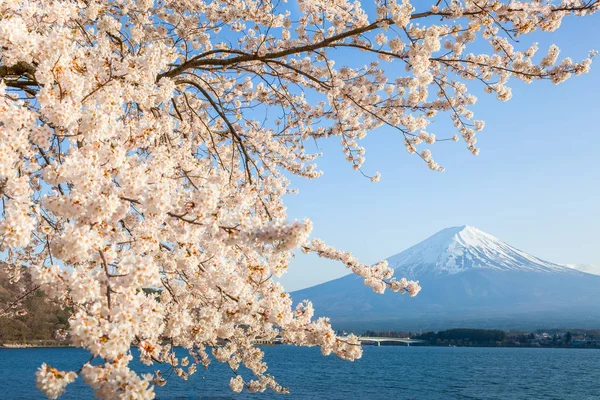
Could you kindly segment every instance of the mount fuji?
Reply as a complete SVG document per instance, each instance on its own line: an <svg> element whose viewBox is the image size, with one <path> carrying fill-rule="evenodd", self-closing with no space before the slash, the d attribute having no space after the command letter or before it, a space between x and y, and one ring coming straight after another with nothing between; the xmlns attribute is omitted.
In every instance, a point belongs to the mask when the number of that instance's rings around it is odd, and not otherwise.
<svg viewBox="0 0 600 400"><path fill-rule="evenodd" d="M404 277L420 281L423 290L414 298L394 293L377 294L363 284L363 278L351 275L292 293L294 301L306 299L313 301L317 314L330 317L335 328L359 331L369 329L442 329L456 327L471 327L513 329L528 329L561 327L600 328L600 276L587 273L570 265L562 265L539 259L473 227L462 226L444 229L418 244L387 259L397 278Z"/></svg>

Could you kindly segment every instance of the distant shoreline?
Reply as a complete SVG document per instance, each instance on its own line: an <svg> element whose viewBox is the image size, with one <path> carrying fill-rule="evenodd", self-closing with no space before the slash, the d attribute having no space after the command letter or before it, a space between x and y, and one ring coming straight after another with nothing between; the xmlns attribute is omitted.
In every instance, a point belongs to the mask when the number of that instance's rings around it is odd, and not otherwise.
<svg viewBox="0 0 600 400"><path fill-rule="evenodd" d="M19 343L0 343L0 349L12 349L35 348L53 348L72 347L76 347L71 344L50 343L46 344Z"/></svg>
<svg viewBox="0 0 600 400"><path fill-rule="evenodd" d="M599 350L600 346L538 346L522 345L520 346L502 345L448 345L420 344L412 344L409 346L398 344L389 344L382 342L380 347L428 347L451 348L494 348L537 349L592 349ZM372 344L362 344L362 346L379 347L375 344Z"/></svg>
<svg viewBox="0 0 600 400"><path fill-rule="evenodd" d="M434 332L420 332L384 331L380 332L366 331L358 335L365 346L404 346L409 345L413 347L475 347L498 348L583 348L600 349L600 329L591 330L581 329L560 329L538 330L533 332L519 331L509 331L466 328L455 328L447 330ZM21 338L0 342L0 348L44 348L75 347L68 338L60 341L55 339L30 339ZM253 341L255 346L263 347L280 345L280 340L262 340L258 338ZM344 337L350 333L338 330L337 334Z"/></svg>

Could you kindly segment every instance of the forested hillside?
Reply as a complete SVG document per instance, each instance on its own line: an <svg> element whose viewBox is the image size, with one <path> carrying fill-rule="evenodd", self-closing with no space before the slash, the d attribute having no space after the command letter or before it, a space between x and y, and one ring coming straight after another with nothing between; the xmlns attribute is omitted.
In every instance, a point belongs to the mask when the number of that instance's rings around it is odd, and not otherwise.
<svg viewBox="0 0 600 400"><path fill-rule="evenodd" d="M61 308L48 300L42 291L38 290L33 291L34 287L31 281L31 276L25 267L23 270L21 278L16 284L10 284L8 275L0 267L0 311L6 311L10 304L28 293L34 292L26 296L21 304L12 310L17 312L8 314L4 312L0 313L0 344L9 343L27 343L38 344L42 341L54 341L56 331L66 328L70 310Z"/></svg>

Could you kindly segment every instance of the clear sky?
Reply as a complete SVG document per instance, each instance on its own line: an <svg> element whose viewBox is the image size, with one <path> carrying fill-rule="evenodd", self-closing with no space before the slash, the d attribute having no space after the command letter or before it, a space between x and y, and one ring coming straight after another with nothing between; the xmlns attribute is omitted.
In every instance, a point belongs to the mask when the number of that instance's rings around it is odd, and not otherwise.
<svg viewBox="0 0 600 400"><path fill-rule="evenodd" d="M463 142L442 142L431 146L435 159L447 169L442 173L430 171L420 159L407 153L398 134L389 128L381 128L370 133L363 143L367 150L364 168L367 173L382 172L381 182L374 184L354 171L345 160L337 138L319 144L325 155L318 163L324 173L322 178L313 181L293 180L301 194L288 197L289 215L294 218L310 217L314 223L313 235L341 249L350 251L366 263L372 263L398 253L446 227L468 224L474 226L540 258L559 263L585 263L600 264L600 126L600 57L597 57L589 74L573 78L557 86L547 81L538 81L528 85L512 80L513 98L504 104L478 90L473 91L480 99L475 107L476 119L484 119L487 127L478 134L479 157L471 156ZM561 47L561 55L578 60L585 58L589 50L600 49L600 16L583 18L567 18L558 32L538 34L522 38L523 48L533 41L538 41L542 56L552 42ZM343 265L299 253L282 280L287 290L295 290L339 277L349 273ZM453 128L446 116L439 116L432 130L439 137L453 136Z"/></svg>

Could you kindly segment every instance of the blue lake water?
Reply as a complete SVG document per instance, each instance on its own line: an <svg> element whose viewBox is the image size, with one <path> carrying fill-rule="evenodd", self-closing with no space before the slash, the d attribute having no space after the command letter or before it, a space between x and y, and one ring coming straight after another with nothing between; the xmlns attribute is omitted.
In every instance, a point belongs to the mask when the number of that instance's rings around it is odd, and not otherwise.
<svg viewBox="0 0 600 400"><path fill-rule="evenodd" d="M199 369L186 383L173 375L165 387L156 389L157 398L166 399L401 399L600 399L600 350L501 348L470 348L366 346L362 359L352 363L340 360L334 356L323 357L317 348L300 348L288 346L263 347L270 372L283 385L290 388L290 395L277 395L270 392L259 394L233 394L228 386L231 373L226 366L213 361L208 370ZM88 353L80 349L68 348L38 348L34 349L0 349L0 400L44 398L35 387L34 372L43 361L61 370L77 370L88 358ZM61 399L87 399L93 397L93 393L79 377L67 390ZM134 367L141 372L149 370L135 362Z"/></svg>

